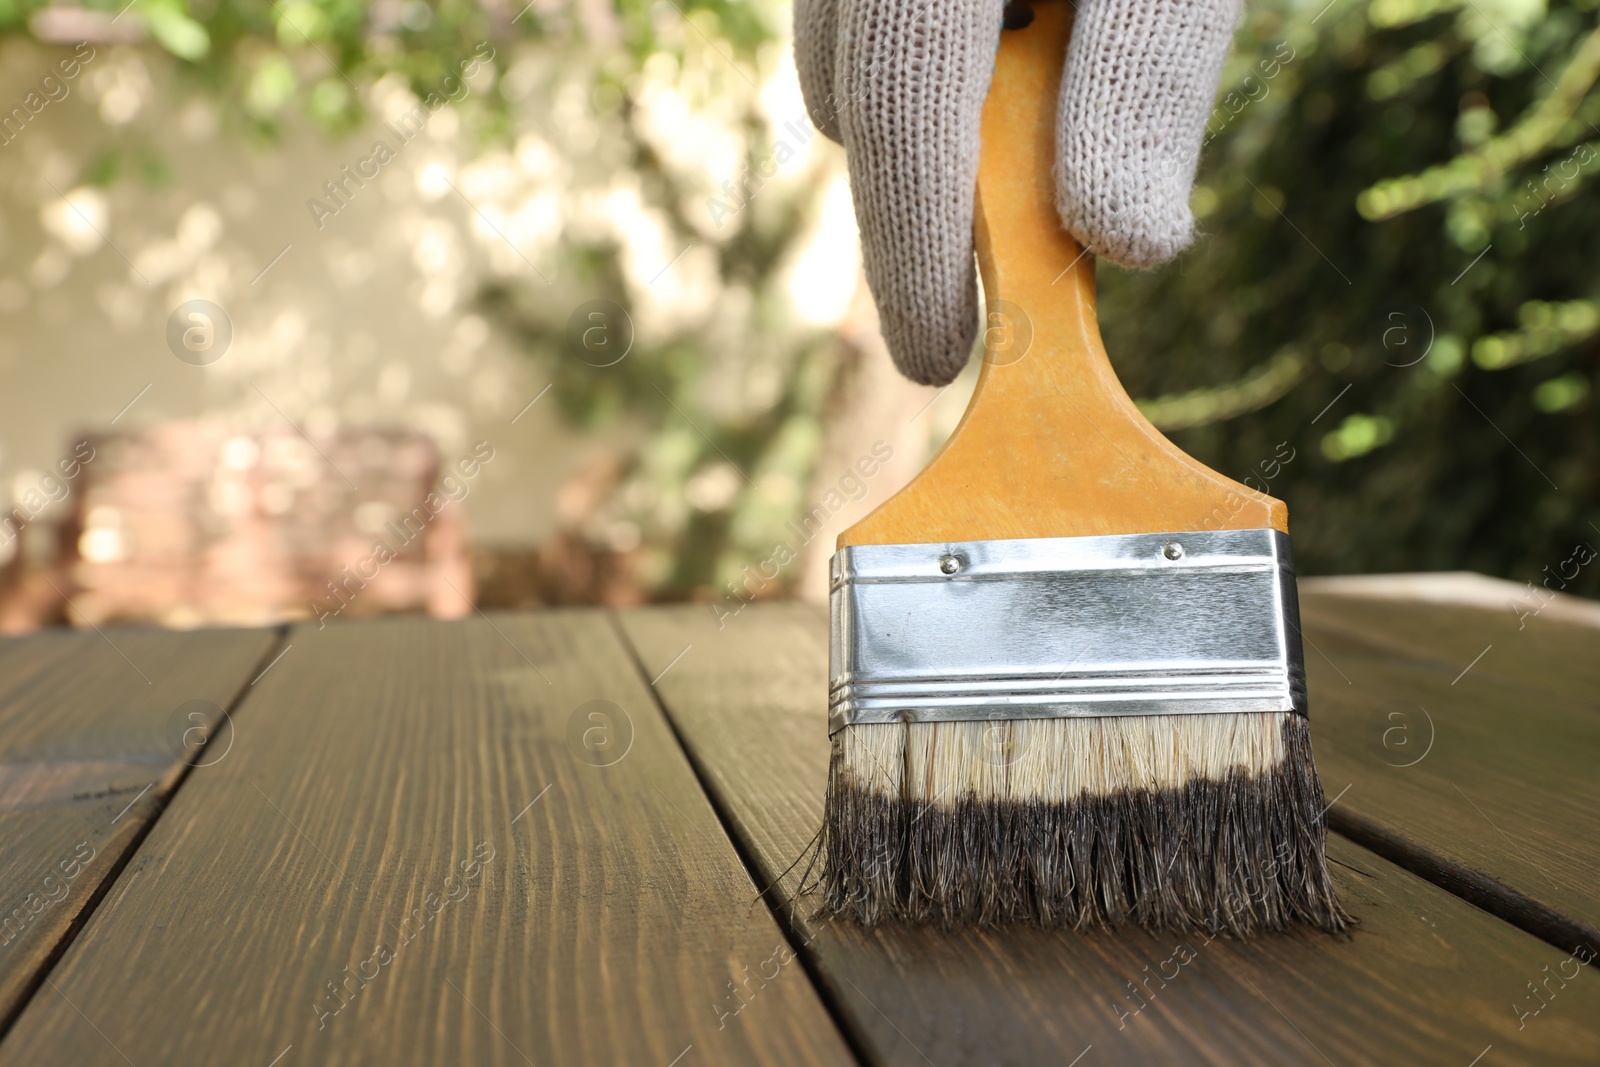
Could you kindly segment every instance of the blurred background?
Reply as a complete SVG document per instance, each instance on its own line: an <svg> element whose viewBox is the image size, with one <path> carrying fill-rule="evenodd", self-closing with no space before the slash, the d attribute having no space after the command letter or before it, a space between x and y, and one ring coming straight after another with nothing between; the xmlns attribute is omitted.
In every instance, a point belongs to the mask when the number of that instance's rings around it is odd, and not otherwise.
<svg viewBox="0 0 1600 1067"><path fill-rule="evenodd" d="M842 152L809 127L790 55L787 1L139 0L76 4L0 0L0 506L0 631L133 620L192 627L419 610L450 618L482 607L704 600L721 616L758 597L823 597L833 537L914 475L959 420L976 368L943 391L904 383L891 370L862 279ZM1205 236L1172 266L1147 274L1099 266L1103 329L1114 363L1153 421L1205 463L1289 502L1302 574L1470 569L1577 594L1600 592L1600 432L1593 394L1599 349L1600 18L1594 0L1254 0L1222 83L1192 202Z"/></svg>

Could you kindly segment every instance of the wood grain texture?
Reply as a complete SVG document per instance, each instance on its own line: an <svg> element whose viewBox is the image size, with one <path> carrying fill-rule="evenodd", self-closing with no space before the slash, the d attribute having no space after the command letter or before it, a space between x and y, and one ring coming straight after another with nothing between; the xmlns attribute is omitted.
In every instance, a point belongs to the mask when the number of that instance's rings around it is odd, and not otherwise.
<svg viewBox="0 0 1600 1067"><path fill-rule="evenodd" d="M1402 650L1408 658L1424 661L1450 674L1452 679L1466 669L1461 685L1472 676L1493 676L1512 683L1588 698L1591 710L1600 712L1600 627L1562 619L1558 612L1533 614L1539 602L1520 587L1508 587L1504 605L1487 607L1317 593L1315 579L1301 583L1300 603L1306 625L1317 631L1337 632L1385 650Z"/></svg>
<svg viewBox="0 0 1600 1067"><path fill-rule="evenodd" d="M1538 1007L1525 983L1541 981L1566 955L1336 836L1329 842L1340 890L1362 926L1349 941L1302 934L1190 945L1194 959L1181 961L1176 938L1131 931L1087 935L1022 928L987 932L815 925L804 899L791 916L826 993L873 1062L889 1064L1324 1064L1436 1064L1464 1067L1493 1045L1480 1063L1586 1064L1600 1045L1600 978L1569 961L1577 977L1551 995L1539 1015L1519 1018L1512 1004ZM828 753L826 734L827 617L819 607L754 605L720 629L704 607L627 612L622 623L652 675L680 656L656 684L685 744L765 879L774 879L804 850L819 824ZM790 871L773 892L792 902L800 871Z"/></svg>
<svg viewBox="0 0 1600 1067"><path fill-rule="evenodd" d="M0 1062L31 1065L202 1063L316 1065L671 1064L839 1064L852 1059L811 986L784 954L782 934L756 892L606 615L498 615L451 623L412 619L297 628L292 650L256 687L238 713L239 738L229 759L193 774L56 970L0 1048ZM737 1014L719 1014L748 969L779 974Z"/></svg>
<svg viewBox="0 0 1600 1067"><path fill-rule="evenodd" d="M1037 3L1031 27L1003 33L982 121L975 234L986 302L985 356L968 412L940 453L907 487L838 537L838 546L1269 527L1287 529L1286 505L1211 470L1182 452L1149 423L1126 393L1108 360L1095 319L1094 260L1063 229L1054 205L1055 120L1061 69L1071 22L1069 3Z"/></svg>
<svg viewBox="0 0 1600 1067"><path fill-rule="evenodd" d="M112 627L103 634L60 631L0 641L0 1031L19 1011L58 948L165 802L186 769L181 736L190 720L180 715L180 728L172 727L173 715L198 700L206 727L220 727L220 714L247 685L278 638L264 630L209 631L180 634Z"/></svg>
<svg viewBox="0 0 1600 1067"><path fill-rule="evenodd" d="M1570 949L1572 936L1581 935L1600 950L1600 689L1595 656L1600 633L1588 627L1534 619L1521 631L1513 613L1311 595L1303 601L1307 664L1317 761L1329 796L1345 791L1329 814L1332 825L1412 866L1398 845L1405 841L1461 868L1450 877L1480 876L1479 889L1508 886L1507 916Z"/></svg>

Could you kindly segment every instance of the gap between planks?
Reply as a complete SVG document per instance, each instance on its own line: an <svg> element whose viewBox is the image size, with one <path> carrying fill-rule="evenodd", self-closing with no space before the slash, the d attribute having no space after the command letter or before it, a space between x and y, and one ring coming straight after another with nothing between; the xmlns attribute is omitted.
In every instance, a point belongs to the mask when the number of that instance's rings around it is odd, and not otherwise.
<svg viewBox="0 0 1600 1067"><path fill-rule="evenodd" d="M1593 952L1600 951L1600 927L1564 912L1483 871L1400 831L1395 827L1342 806L1334 810L1335 799L1326 815L1329 830L1413 873L1428 882L1569 954L1586 945ZM1458 665L1440 650L1413 646L1401 647L1340 617L1326 617L1357 599L1330 593L1308 597L1301 610L1313 619L1307 628L1328 632L1378 654L1449 677ZM1527 684L1517 672L1508 674L1485 667L1479 674L1487 673L1505 684ZM1482 651L1449 685L1453 686L1485 655ZM1576 626L1580 624L1557 621L1557 625ZM1421 602L1403 601L1407 608Z"/></svg>
<svg viewBox="0 0 1600 1067"><path fill-rule="evenodd" d="M777 887L777 882L762 887L763 875L756 856L750 852L730 813L725 807L721 792L712 786L709 773L682 735L674 718L656 689L641 655L616 610L607 610L607 617L634 669L645 684L652 702L684 756L718 821L719 826L753 884L759 888L757 899L764 905L783 935L789 948L858 1064L865 1065L877 1062L868 1052L864 1035L857 1033L850 1016L838 999L835 987L821 973L804 937L792 919L793 903L789 907L775 906L767 895Z"/></svg>
<svg viewBox="0 0 1600 1067"><path fill-rule="evenodd" d="M11 1011L0 1017L0 1044L5 1040L23 1013L30 1005L52 972L93 916L139 850L196 766L178 758L179 771L170 789L153 797L154 808L130 838L121 853L114 858L105 875L91 891L85 903L22 989ZM240 681L225 705L222 722L230 724L254 681L284 653L289 625L273 626L274 639L260 658Z"/></svg>
<svg viewBox="0 0 1600 1067"><path fill-rule="evenodd" d="M1600 951L1600 930L1559 912L1488 875L1429 848L1377 822L1345 809L1327 813L1328 828L1359 846L1396 864L1456 897L1570 954L1586 944L1591 952Z"/></svg>

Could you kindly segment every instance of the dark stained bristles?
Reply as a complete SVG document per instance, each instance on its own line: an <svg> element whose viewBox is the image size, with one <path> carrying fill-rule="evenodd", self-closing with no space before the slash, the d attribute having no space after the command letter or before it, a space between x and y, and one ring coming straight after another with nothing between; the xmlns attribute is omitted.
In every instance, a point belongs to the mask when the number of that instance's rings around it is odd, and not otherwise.
<svg viewBox="0 0 1600 1067"><path fill-rule="evenodd" d="M1150 928L1247 935L1302 924L1339 933L1353 922L1337 901L1325 858L1324 802L1304 717L1291 713L1245 713L852 725L834 734L821 843L822 914L872 925L890 921L947 926L1019 923L1078 928L1135 923Z"/></svg>

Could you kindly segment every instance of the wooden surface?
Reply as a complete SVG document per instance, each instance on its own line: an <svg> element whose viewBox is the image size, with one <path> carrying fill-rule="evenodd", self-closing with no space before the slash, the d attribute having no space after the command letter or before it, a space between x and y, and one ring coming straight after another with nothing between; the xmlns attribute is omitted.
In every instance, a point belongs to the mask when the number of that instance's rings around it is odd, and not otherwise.
<svg viewBox="0 0 1600 1067"><path fill-rule="evenodd" d="M1339 887L1362 926L1349 941L1301 935L1193 946L1195 959L1182 967L1173 960L1177 939L1134 933L1082 935L1031 930L946 934L930 930L819 928L806 918L811 905L802 900L791 919L829 998L873 1063L1040 1063L1167 1063L1266 1064L1345 1063L1484 1063L1591 1063L1600 1041L1600 979L1571 962L1577 977L1520 1026L1511 1005L1567 956L1563 953L1336 836L1331 843ZM777 607L747 611L721 629L703 607L629 613L623 622L651 675L672 664L656 685L704 781L766 881L773 879L802 853L819 823L826 767L825 708L827 620L820 608ZM1157 971L1173 975L1166 988L1152 980L1141 1011L1127 989ZM775 895L793 901L799 870L783 878Z"/></svg>
<svg viewBox="0 0 1600 1067"><path fill-rule="evenodd" d="M292 649L253 690L237 714L238 739L229 758L194 773L1 1047L7 1064L474 1065L844 1063L850 1056L808 980L782 954L782 939L605 614L590 612L436 622L408 620L297 628ZM631 749L609 767L580 760L582 731L610 728L614 754L631 719ZM776 975L736 1016L730 983L764 967ZM335 1016L325 984L359 971L370 978ZM609 726L580 715L576 743L568 738L573 713L595 699L614 703ZM493 855L469 878L481 842ZM437 905L432 920L406 918Z"/></svg>
<svg viewBox="0 0 1600 1067"><path fill-rule="evenodd" d="M1063 231L1053 202L1057 92L1072 17L1069 3L1035 3L1035 21L1025 29L1003 32L983 116L975 236L986 301L984 363L967 413L941 452L907 487L839 536L838 546L1272 527L1287 530L1287 507L1212 470L1178 450L1144 417L1119 383L1102 344L1094 311L1094 257Z"/></svg>
<svg viewBox="0 0 1600 1067"><path fill-rule="evenodd" d="M274 633L259 630L185 634L108 627L104 633L55 633L0 642L0 918L0 1028L16 1014L80 916L117 871L188 767L181 747L188 711L214 704L202 714L209 727L246 687L278 641Z"/></svg>
<svg viewBox="0 0 1600 1067"><path fill-rule="evenodd" d="M1487 605L1412 602L1402 598L1358 597L1320 593L1316 579L1301 583L1301 607L1307 625L1318 631L1356 639L1380 650L1401 653L1406 659L1425 662L1459 683L1491 677L1510 684L1587 699L1590 710L1600 716L1600 626L1562 619L1560 611L1531 613L1537 602L1521 587L1507 582L1499 604Z"/></svg>
<svg viewBox="0 0 1600 1067"><path fill-rule="evenodd" d="M1327 794L1343 793L1329 818L1371 847L1389 848L1375 833L1424 849L1515 891L1528 904L1506 906L1526 912L1518 924L1544 929L1553 914L1569 920L1563 933L1547 935L1563 945L1580 936L1600 950L1600 661L1600 629L1534 618L1521 630L1513 612L1308 594L1301 599L1305 632L1317 647L1306 652L1317 758Z"/></svg>
<svg viewBox="0 0 1600 1067"><path fill-rule="evenodd" d="M1590 1064L1600 1043L1600 978L1564 945L1593 933L1596 719L1592 629L1442 607L1304 597L1316 748L1330 797L1336 881L1361 925L1349 940L1299 933L1242 943L1144 934L860 928L813 923L794 868L819 824L825 768L826 613L816 607L756 605L719 625L709 608L501 615L455 623L402 620L301 627L289 634L110 631L107 636L47 634L0 645L1 888L26 896L86 839L97 854L2 954L3 989L18 1010L0 1038L0 1065L407 1064L1019 1064ZM236 699L227 754L191 771L175 753L171 711L196 698L226 705ZM1420 723L1388 717L1411 704L1433 712L1435 743L1412 766ZM1494 648L1465 671L1479 641Z"/></svg>

